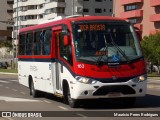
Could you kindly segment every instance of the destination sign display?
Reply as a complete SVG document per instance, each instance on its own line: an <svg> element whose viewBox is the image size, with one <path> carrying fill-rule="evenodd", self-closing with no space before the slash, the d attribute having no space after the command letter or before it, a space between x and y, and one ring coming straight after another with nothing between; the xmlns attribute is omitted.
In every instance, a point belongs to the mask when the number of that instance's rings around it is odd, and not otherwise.
<svg viewBox="0 0 160 120"><path fill-rule="evenodd" d="M78 25L80 30L83 31L99 31L106 30L106 25L104 24L80 24L82 25Z"/></svg>

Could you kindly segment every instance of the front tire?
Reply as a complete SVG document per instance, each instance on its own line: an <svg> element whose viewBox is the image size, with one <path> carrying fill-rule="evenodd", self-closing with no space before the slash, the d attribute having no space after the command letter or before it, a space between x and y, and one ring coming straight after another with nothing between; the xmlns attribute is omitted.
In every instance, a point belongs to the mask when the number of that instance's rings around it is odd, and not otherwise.
<svg viewBox="0 0 160 120"><path fill-rule="evenodd" d="M70 90L68 85L67 84L66 90L64 96L64 102L68 104L70 104L68 105L72 108L74 108L78 107L78 100L71 98Z"/></svg>

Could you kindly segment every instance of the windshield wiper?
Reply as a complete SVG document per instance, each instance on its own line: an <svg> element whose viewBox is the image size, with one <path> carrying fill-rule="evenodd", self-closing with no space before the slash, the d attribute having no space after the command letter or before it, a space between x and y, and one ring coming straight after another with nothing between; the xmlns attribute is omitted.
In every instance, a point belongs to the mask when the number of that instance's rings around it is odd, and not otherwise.
<svg viewBox="0 0 160 120"><path fill-rule="evenodd" d="M105 36L104 34L105 45L105 49L104 47L103 51L106 51L107 55L106 54L107 58L107 62L108 60L108 48L107 41ZM95 63L99 66L100 65L103 65L101 63L103 62L101 60L103 56L102 54L100 57L99 55L97 62Z"/></svg>
<svg viewBox="0 0 160 120"><path fill-rule="evenodd" d="M111 38L112 43L111 41L112 45L113 43L113 47L114 45L121 54L127 61L128 64L132 63L131 62L126 55L119 47L114 41L113 37L112 37L111 33L109 33Z"/></svg>

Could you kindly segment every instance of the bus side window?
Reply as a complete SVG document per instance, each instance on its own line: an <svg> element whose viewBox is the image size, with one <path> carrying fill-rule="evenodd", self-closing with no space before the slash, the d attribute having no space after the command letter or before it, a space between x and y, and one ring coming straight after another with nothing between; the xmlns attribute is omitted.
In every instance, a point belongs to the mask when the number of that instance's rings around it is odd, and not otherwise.
<svg viewBox="0 0 160 120"><path fill-rule="evenodd" d="M33 50L34 48L34 55L40 55L41 53L41 48L40 37L41 31L38 31L34 33L34 43L33 48L34 46Z"/></svg>
<svg viewBox="0 0 160 120"><path fill-rule="evenodd" d="M42 54L45 55L50 55L51 51L51 42L52 34L51 29L47 29L49 30L45 30L43 33L43 37L42 46Z"/></svg>
<svg viewBox="0 0 160 120"><path fill-rule="evenodd" d="M27 33L26 42L26 55L32 55L33 45L33 34L31 33Z"/></svg>
<svg viewBox="0 0 160 120"><path fill-rule="evenodd" d="M19 49L18 52L19 50L19 55L25 55L25 34L20 34L19 45Z"/></svg>
<svg viewBox="0 0 160 120"><path fill-rule="evenodd" d="M64 43L64 37L63 33L60 33L59 37L59 41L60 53L60 57L64 59L69 62L70 65L73 65L72 57L71 50L71 45L65 46Z"/></svg>

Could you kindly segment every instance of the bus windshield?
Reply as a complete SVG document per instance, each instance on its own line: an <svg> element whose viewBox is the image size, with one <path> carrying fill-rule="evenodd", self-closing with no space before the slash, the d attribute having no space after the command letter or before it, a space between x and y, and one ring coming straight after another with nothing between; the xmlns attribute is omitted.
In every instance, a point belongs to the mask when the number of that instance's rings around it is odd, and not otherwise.
<svg viewBox="0 0 160 120"><path fill-rule="evenodd" d="M140 47L139 42L136 36L136 34L131 24L127 22L89 22L83 21L85 22L74 23L73 28L74 38L75 52L77 60L79 61L98 62L96 61L107 62L125 62L134 60L143 56Z"/></svg>

